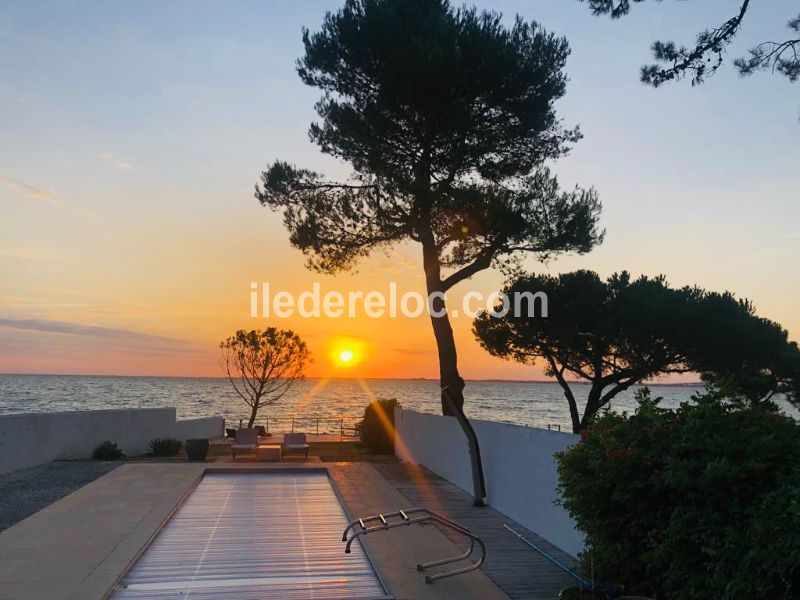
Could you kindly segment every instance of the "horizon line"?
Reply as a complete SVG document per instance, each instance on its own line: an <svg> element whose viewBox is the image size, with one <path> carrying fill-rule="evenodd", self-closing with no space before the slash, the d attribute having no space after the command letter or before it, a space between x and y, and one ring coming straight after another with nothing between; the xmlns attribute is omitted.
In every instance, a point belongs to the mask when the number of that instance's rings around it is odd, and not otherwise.
<svg viewBox="0 0 800 600"><path fill-rule="evenodd" d="M0 372L0 376L30 376L53 377L81 377L134 378L183 379L194 379L227 380L227 376L165 375L135 375L113 374L87 374L65 373L34 373ZM423 377L331 377L311 376L303 379L364 380L403 381L429 381L436 382L439 378ZM552 384L560 385L555 379L517 379L495 378L464 378L464 382L529 383ZM702 381L698 381L669 383L661 382L638 383L633 385L684 387L698 385L705 385ZM567 381L573 384L590 385L588 381L578 379Z"/></svg>

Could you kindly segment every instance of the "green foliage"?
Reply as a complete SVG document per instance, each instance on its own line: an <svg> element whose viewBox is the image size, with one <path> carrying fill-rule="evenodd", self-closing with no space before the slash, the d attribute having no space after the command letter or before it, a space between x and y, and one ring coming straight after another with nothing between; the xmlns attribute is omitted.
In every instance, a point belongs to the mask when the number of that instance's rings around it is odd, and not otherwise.
<svg viewBox="0 0 800 600"><path fill-rule="evenodd" d="M301 80L323 92L316 108L322 122L311 124L310 137L324 152L350 163L354 172L350 181L334 182L320 174L276 160L263 174L255 196L264 205L283 212L292 243L308 255L310 267L326 272L350 269L359 258L407 239L419 242L432 254L428 274L445 290L506 255L527 251L544 255L564 251L588 252L603 237L596 227L600 206L595 190L562 190L543 163L562 155L581 137L577 129L563 129L553 103L565 93L568 43L519 17L507 29L498 14L467 8L456 10L446 0L347 0L341 10L326 15L320 32L303 31L305 54L297 63ZM458 269L440 280L439 266Z"/></svg>
<svg viewBox="0 0 800 600"><path fill-rule="evenodd" d="M149 442L150 453L155 456L175 456L181 451L183 444L180 440L169 438L156 438Z"/></svg>
<svg viewBox="0 0 800 600"><path fill-rule="evenodd" d="M92 456L93 460L110 461L120 460L125 458L125 454L117 445L117 444L107 440L101 443L93 452Z"/></svg>
<svg viewBox="0 0 800 600"><path fill-rule="evenodd" d="M601 206L595 189L562 190L545 164L563 155L581 136L578 128L564 129L554 107L565 92L567 79L564 69L569 52L566 40L545 31L539 24L518 17L507 27L500 14L468 8L455 9L448 0L346 0L341 10L326 13L319 32L302 31L305 54L297 61L300 79L322 93L315 107L321 120L310 127L309 136L323 152L353 167L350 179L333 181L318 173L275 160L262 175L255 196L263 206L282 211L292 244L306 254L308 267L328 273L351 269L364 257L408 240L421 244L427 292L434 295L432 325L438 349L441 385L453 394L452 403L442 401L445 414L462 408L464 381L458 372L455 342L442 295L454 285L491 266L517 260L523 252L545 257L564 251L587 252L604 238L597 226Z"/></svg>
<svg viewBox="0 0 800 600"><path fill-rule="evenodd" d="M701 396L675 410L662 409L646 390L640 397L640 405L633 415L604 412L593 421L578 444L556 455L563 503L587 538L586 550L581 557L587 564L591 555L598 578L625 585L626 592L665 598L690 599L795 598L800 590L800 426L792 419L762 406L742 407L723 402L717 393Z"/></svg>
<svg viewBox="0 0 800 600"><path fill-rule="evenodd" d="M222 358L221 364L235 392L251 409L248 427L253 427L259 408L275 402L285 394L295 381L304 377L305 366L311 360L309 348L294 331L269 327L263 330L239 330L233 335L220 343Z"/></svg>
<svg viewBox="0 0 800 600"><path fill-rule="evenodd" d="M690 372L699 372L705 381L725 391L729 396L753 404L767 402L777 393L782 393L791 401L797 401L800 378L800 350L780 325L757 316L751 303L737 299L731 294L710 292L694 287L671 288L663 276L632 279L627 272L613 275L604 281L593 271L577 271L556 276L522 275L509 283L504 291L511 298L520 293L544 293L547 297L548 313L545 319L539 310L530 317L524 301L517 316L513 311L497 317L485 312L474 321L474 332L480 342L491 354L525 363L543 360L548 375L556 377L564 390L576 432L587 425L592 416L615 396L636 383L659 375ZM576 377L591 382L582 418L568 378Z"/></svg>
<svg viewBox="0 0 800 600"><path fill-rule="evenodd" d="M396 399L384 399L371 402L364 411L364 416L360 426L360 433L361 441L367 445L373 452L380 454L393 454L395 441L394 410L398 403Z"/></svg>

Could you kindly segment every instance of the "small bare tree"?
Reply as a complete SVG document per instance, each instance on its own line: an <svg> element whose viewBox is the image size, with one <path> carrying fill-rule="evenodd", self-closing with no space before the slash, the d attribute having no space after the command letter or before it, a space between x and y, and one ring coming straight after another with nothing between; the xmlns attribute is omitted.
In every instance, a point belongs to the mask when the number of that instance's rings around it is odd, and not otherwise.
<svg viewBox="0 0 800 600"><path fill-rule="evenodd" d="M304 378L304 369L310 358L310 352L299 336L292 331L270 327L264 330L239 331L219 344L222 353L221 366L226 373L235 391L252 410L247 427L252 429L260 407L273 404L285 394L296 380Z"/></svg>

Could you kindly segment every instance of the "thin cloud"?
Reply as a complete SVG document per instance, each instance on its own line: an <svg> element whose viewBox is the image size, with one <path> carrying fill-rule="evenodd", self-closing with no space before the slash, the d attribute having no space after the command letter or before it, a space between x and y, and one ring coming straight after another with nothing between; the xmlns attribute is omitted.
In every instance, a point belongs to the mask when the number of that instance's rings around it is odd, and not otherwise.
<svg viewBox="0 0 800 600"><path fill-rule="evenodd" d="M58 250L42 246L30 244L21 244L13 242L4 242L0 241L0 258L8 259L31 260L41 260L59 262L74 262L74 260ZM8 286L0 285L0 289Z"/></svg>
<svg viewBox="0 0 800 600"><path fill-rule="evenodd" d="M134 165L129 162L115 158L111 152L107 152L100 155L100 159L101 158L110 164L124 171L131 171L135 169Z"/></svg>
<svg viewBox="0 0 800 600"><path fill-rule="evenodd" d="M7 176L0 175L0 182L4 183L11 192L20 197L42 201L52 205L69 211L75 214L88 219L97 223L101 222L97 215L72 206L57 198L55 192L46 190L23 182Z"/></svg>
<svg viewBox="0 0 800 600"><path fill-rule="evenodd" d="M18 195L24 197L46 201L56 205L64 205L60 201L55 198L54 192L44 190L40 188L26 184L22 182L6 176L0 176L0 181L4 182L9 190Z"/></svg>
<svg viewBox="0 0 800 600"><path fill-rule="evenodd" d="M415 271L417 269L417 265L408 257L405 254L397 252L392 257L379 261L370 272L377 273L402 274Z"/></svg>
<svg viewBox="0 0 800 600"><path fill-rule="evenodd" d="M42 294L60 294L88 298L115 299L126 299L123 294L108 291L96 290L91 290L83 288L75 288L59 286L19 284L17 283L5 282L0 284L0 291L5 290L10 290L14 292L30 292L38 296ZM2 256L2 251L3 245L0 243L0 256Z"/></svg>
<svg viewBox="0 0 800 600"><path fill-rule="evenodd" d="M139 332L126 329L84 325L70 322L45 319L28 319L0 318L0 327L25 330L32 330L50 333L85 336L114 340L121 340L160 344L165 344L181 346L187 343L183 340Z"/></svg>
<svg viewBox="0 0 800 600"><path fill-rule="evenodd" d="M432 348L423 348L405 347L395 346L390 348L392 351L397 353L411 355L425 355L432 354L435 350Z"/></svg>

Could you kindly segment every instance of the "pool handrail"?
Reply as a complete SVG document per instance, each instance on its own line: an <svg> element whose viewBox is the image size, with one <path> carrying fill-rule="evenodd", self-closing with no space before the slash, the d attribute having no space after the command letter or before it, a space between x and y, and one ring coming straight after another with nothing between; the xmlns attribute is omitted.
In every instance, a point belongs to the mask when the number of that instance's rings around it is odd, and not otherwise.
<svg viewBox="0 0 800 600"><path fill-rule="evenodd" d="M452 563L469 558L472 554L477 543L481 550L480 557L467 566L433 575L427 575L425 579L426 583L432 583L436 580L468 572L479 568L486 559L486 548L481 538L462 525L436 512L423 507L416 507L383 514L375 515L354 520L345 529L342 536L342 542L346 542L345 553L350 553L353 541L360 536L365 536L369 533L376 531L383 531L402 526L408 526L432 521L462 534L470 540L470 545L468 550L462 554L426 563L417 563L417 570L421 571L433 567ZM367 524L374 521L380 521L378 525L371 526ZM422 514L414 518L408 515ZM348 538L349 531L353 531L352 535ZM356 525L359 529L355 530Z"/></svg>

